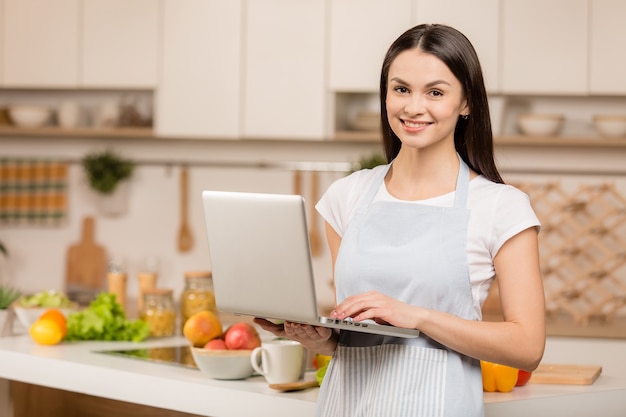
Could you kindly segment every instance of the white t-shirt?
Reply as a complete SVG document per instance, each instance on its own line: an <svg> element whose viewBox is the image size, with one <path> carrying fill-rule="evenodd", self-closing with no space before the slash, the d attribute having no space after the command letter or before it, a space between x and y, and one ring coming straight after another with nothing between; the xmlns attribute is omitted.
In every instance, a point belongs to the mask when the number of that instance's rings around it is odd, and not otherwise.
<svg viewBox="0 0 626 417"><path fill-rule="evenodd" d="M486 298L495 274L493 259L498 251L507 240L524 230L531 227L539 228L540 224L527 195L513 186L495 183L482 176L479 176L470 181L468 195L467 207L471 210L468 226L467 256L474 307L478 316L481 317L481 307ZM367 192L384 167L383 165L370 169L360 170L338 180L331 185L316 205L316 209L341 237L354 214L359 201ZM455 193L451 192L431 199L416 201L406 201L407 204L422 204L446 207L453 206ZM389 194L383 182L373 201L401 201Z"/></svg>

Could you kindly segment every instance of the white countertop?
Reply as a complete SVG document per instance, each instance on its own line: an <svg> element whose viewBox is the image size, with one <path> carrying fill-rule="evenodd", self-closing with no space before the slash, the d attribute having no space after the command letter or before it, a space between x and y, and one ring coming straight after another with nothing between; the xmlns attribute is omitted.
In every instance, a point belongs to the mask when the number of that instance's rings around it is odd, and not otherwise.
<svg viewBox="0 0 626 417"><path fill-rule="evenodd" d="M128 342L87 342L65 343L55 346L38 346L26 335L0 338L0 378L18 381L123 401L213 417L238 417L251 413L256 416L314 416L318 389L287 393L280 393L270 389L262 377L253 377L244 381L218 381L209 379L194 369L98 353L93 351L166 346L186 343L184 338L170 338L143 342L139 344ZM623 417L626 413L626 340L567 338L549 338L543 363L603 365L603 373L592 386L528 384L509 393L485 393L486 416L529 417L566 415L570 416ZM313 374L308 372L305 379L313 379Z"/></svg>

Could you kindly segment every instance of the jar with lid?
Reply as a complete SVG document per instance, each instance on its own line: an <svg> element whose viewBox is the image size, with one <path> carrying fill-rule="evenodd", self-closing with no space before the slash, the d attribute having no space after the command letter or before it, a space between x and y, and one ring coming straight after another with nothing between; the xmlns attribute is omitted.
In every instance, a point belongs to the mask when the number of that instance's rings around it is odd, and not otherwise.
<svg viewBox="0 0 626 417"><path fill-rule="evenodd" d="M181 327L184 327L184 324L188 318L200 311L206 310L218 314L215 299L213 288L212 275L212 271L190 271L185 273L185 286L181 298Z"/></svg>
<svg viewBox="0 0 626 417"><path fill-rule="evenodd" d="M149 288L144 291L144 297L143 308L141 312L141 319L145 321L150 325L150 337L164 337L173 336L175 331L176 315L174 308L173 297L173 290L161 288Z"/></svg>

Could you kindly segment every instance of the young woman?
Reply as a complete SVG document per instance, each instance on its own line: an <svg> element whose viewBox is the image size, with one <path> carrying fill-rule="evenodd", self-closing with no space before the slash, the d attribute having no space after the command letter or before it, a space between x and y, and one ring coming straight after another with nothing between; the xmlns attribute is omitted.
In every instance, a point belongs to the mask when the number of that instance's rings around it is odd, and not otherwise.
<svg viewBox="0 0 626 417"><path fill-rule="evenodd" d="M381 117L384 146L389 164L354 173L333 183L316 206L326 222L326 232L332 258L337 304L331 316L339 319L368 320L421 330L420 338L404 339L325 329L293 323L276 326L262 320L256 321L275 334L298 340L313 351L333 355L319 397L318 416L482 416L483 403L480 359L531 371L540 363L545 345L544 294L539 268L537 234L540 226L525 193L503 183L494 162L492 137L487 99L480 65L472 44L459 31L444 25L420 25L405 32L392 44L384 59L380 84ZM498 279L504 322L481 322L481 306L496 275Z"/></svg>

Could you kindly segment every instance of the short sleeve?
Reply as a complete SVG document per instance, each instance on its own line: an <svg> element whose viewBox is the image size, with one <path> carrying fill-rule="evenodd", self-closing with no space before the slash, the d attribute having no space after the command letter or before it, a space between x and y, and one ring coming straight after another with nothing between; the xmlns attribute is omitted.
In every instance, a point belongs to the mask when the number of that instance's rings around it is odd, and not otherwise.
<svg viewBox="0 0 626 417"><path fill-rule="evenodd" d="M529 228L534 227L539 231L540 227L540 222L533 209L528 195L513 186L508 185L503 188L498 199L496 207L494 211L493 232L493 245L491 249L492 256L495 256L504 243L517 234Z"/></svg>

